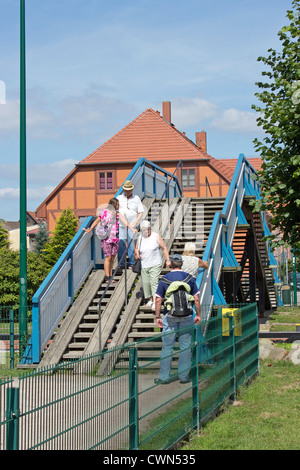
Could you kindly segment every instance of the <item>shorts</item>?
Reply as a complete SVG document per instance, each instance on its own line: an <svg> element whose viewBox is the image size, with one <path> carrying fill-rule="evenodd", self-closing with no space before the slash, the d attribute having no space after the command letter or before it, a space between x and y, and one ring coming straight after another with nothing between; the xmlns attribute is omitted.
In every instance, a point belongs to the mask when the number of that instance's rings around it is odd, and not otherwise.
<svg viewBox="0 0 300 470"><path fill-rule="evenodd" d="M116 256L118 252L119 245L119 241L111 242L107 242L106 240L102 240L101 242L101 246L104 256L105 257Z"/></svg>

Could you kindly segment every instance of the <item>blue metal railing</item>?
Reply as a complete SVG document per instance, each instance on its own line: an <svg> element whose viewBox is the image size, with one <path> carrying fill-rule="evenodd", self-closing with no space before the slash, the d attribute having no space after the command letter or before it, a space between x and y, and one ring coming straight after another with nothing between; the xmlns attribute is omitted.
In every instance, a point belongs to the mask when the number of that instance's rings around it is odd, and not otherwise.
<svg viewBox="0 0 300 470"><path fill-rule="evenodd" d="M179 197L183 195L182 189L178 177L150 161L149 161L144 158L140 158L131 171L126 179L127 180L131 180L135 185L134 193L139 195L141 199L144 197L152 197L156 198L161 197L165 192L165 196ZM122 193L122 185L117 192L115 197Z"/></svg>
<svg viewBox="0 0 300 470"><path fill-rule="evenodd" d="M92 232L86 233L82 229L91 225L95 217L88 217L39 288L32 298L33 307L32 312L32 335L28 346L22 359L22 363L40 363L41 354L65 313L72 303L76 294L93 268L97 267L101 261L102 255L99 241ZM160 198L164 193L166 198L182 196L182 191L178 177L142 157L136 164L126 179L130 179L135 184L135 192L140 198L149 197ZM119 195L122 190L122 186L115 195Z"/></svg>
<svg viewBox="0 0 300 470"><path fill-rule="evenodd" d="M231 247L237 225L242 224L247 225L247 221L241 208L245 196L253 196L257 199L261 199L260 192L260 185L258 180L258 176L256 171L243 154L240 154L238 160L222 211L215 214L204 253L203 260L208 262L209 266L207 271L198 272L197 283L200 288L200 303L211 306L205 313L208 318L213 305L223 305L227 304L219 287L218 283L220 278L222 267L237 267L238 263L233 252ZM271 268L276 265L276 261L268 246L269 263ZM264 229L266 236L268 229L263 213Z"/></svg>

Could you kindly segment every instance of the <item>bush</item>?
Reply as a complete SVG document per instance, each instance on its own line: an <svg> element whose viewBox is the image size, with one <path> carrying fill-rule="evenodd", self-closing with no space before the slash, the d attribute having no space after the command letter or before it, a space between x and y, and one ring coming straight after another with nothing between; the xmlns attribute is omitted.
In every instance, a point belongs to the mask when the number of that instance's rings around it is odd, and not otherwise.
<svg viewBox="0 0 300 470"><path fill-rule="evenodd" d="M78 224L78 220L72 210L69 208L63 210L61 215L57 221L54 231L53 235L49 242L45 244L44 249L40 252L43 258L47 264L49 268L52 268L61 255L64 251L75 235L77 231Z"/></svg>
<svg viewBox="0 0 300 470"><path fill-rule="evenodd" d="M14 251L4 248L0 248L0 305L11 306L19 304L19 280L20 258L20 251ZM34 294L48 273L49 269L44 260L37 254L33 252L27 252L27 302L29 305Z"/></svg>

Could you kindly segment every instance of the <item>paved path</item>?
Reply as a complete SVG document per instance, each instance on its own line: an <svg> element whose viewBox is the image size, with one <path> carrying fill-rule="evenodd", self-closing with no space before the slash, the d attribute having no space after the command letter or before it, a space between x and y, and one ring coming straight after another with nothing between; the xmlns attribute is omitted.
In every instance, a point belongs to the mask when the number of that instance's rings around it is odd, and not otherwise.
<svg viewBox="0 0 300 470"><path fill-rule="evenodd" d="M108 380L98 377L82 375L60 375L43 375L14 380L14 386L20 387L20 449L34 448L52 450L76 450L87 449L102 441L102 445L95 448L105 450L128 449L129 437L129 407L128 394L129 386L127 374ZM154 385L155 374L139 374L139 396L138 401L139 417L145 417L139 421L140 433L148 430L151 420L159 414L165 412L167 408L174 405L176 401L191 395L190 384L181 384L177 381L167 385ZM5 445L5 424L0 427L0 449L3 450ZM5 404L5 392L4 387L0 387L0 403ZM5 421L5 410L1 408L0 423Z"/></svg>

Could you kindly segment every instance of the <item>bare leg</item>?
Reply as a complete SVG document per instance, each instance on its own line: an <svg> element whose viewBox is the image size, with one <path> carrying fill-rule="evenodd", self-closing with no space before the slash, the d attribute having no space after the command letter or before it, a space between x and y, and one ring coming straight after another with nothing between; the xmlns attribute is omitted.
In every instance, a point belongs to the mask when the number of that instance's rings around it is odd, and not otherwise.
<svg viewBox="0 0 300 470"><path fill-rule="evenodd" d="M110 277L110 258L112 257L105 257L104 262L104 269L106 278L109 279Z"/></svg>

